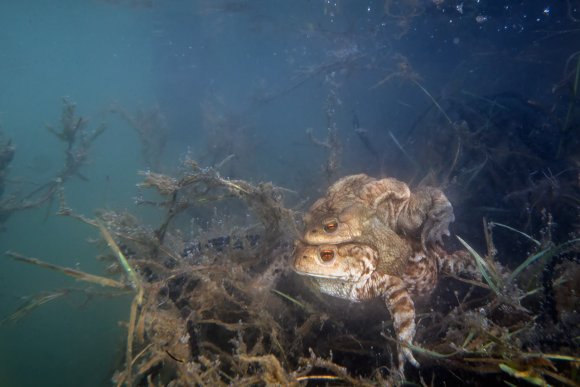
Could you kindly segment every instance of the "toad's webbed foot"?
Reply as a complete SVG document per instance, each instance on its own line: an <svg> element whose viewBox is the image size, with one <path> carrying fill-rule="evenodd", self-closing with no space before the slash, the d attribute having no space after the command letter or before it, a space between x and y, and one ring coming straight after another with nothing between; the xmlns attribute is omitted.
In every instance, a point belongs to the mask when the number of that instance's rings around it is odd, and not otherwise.
<svg viewBox="0 0 580 387"><path fill-rule="evenodd" d="M465 277L466 276L482 281L482 276L480 271L478 268L474 258L468 251L463 250L459 250L449 254L438 248L437 253L437 257L439 270L443 273Z"/></svg>

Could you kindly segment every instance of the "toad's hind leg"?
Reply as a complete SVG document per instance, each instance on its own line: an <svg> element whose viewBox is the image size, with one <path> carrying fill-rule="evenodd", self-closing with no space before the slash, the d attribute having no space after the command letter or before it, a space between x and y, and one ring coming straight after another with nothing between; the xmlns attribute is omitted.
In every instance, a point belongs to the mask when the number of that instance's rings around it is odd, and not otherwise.
<svg viewBox="0 0 580 387"><path fill-rule="evenodd" d="M412 296L425 297L430 295L436 285L438 277L439 266L436 258L432 254L415 253L408 261L402 276L402 279L406 285L409 292Z"/></svg>
<svg viewBox="0 0 580 387"><path fill-rule="evenodd" d="M382 297L392 317L395 332L399 343L398 348L399 371L403 372L406 361L408 361L416 367L419 367L419 363L414 357L410 348L416 331L415 316L415 307L403 281L397 277L374 272L366 283L356 290L358 299L368 299L378 297Z"/></svg>
<svg viewBox="0 0 580 387"><path fill-rule="evenodd" d="M453 207L443 192L437 188L425 186L419 189L412 195L397 221L397 225L400 230L404 232L413 234L420 230L421 242L424 248L433 245L443 245L442 236L449 236L449 224L454 221Z"/></svg>

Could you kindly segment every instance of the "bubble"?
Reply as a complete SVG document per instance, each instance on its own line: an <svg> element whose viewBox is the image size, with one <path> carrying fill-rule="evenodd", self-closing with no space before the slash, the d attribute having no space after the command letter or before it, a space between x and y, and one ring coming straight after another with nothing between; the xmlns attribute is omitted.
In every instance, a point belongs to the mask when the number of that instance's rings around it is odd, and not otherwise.
<svg viewBox="0 0 580 387"><path fill-rule="evenodd" d="M549 16L551 11L550 8L550 6L548 6L544 8L542 12L543 12L544 15Z"/></svg>
<svg viewBox="0 0 580 387"><path fill-rule="evenodd" d="M488 21L488 17L484 15L477 15L475 19L478 24L480 24L484 23Z"/></svg>

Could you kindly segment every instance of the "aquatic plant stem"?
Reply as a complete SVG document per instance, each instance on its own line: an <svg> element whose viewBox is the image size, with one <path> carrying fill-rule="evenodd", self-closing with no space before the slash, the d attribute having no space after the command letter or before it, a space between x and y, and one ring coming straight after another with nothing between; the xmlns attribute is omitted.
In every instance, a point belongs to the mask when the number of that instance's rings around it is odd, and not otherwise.
<svg viewBox="0 0 580 387"><path fill-rule="evenodd" d="M130 265L122 252L117 244L113 239L109 232L100 221L97 221L97 225L103 237L106 241L109 247L115 254L119 262L125 271L130 282L133 288L137 290L140 288L140 281L135 272Z"/></svg>
<svg viewBox="0 0 580 387"><path fill-rule="evenodd" d="M127 285L109 278L94 275L73 269L45 262L38 259L24 256L14 252L9 251L4 254L13 259L19 261L62 273L68 276L87 282L98 284L102 286L118 288L123 289L127 289Z"/></svg>
<svg viewBox="0 0 580 387"><path fill-rule="evenodd" d="M14 312L8 316L0 320L0 327L6 323L10 322L14 323L18 321L33 310L42 305L49 302L57 299L68 294L69 290L65 289L63 290L57 291L45 294L41 294L36 296L29 300L23 305Z"/></svg>
<svg viewBox="0 0 580 387"><path fill-rule="evenodd" d="M453 122L452 121L445 111L433 96L429 92L429 91L424 88L419 82L414 79L410 80L416 85L430 98L433 103L443 115L451 126L453 126Z"/></svg>
<svg viewBox="0 0 580 387"><path fill-rule="evenodd" d="M572 93L571 100L568 106L566 117L563 126L561 130L562 134L557 150L556 157L560 156L565 139L564 135L567 131L570 125L570 121L574 110L574 103L576 102L578 95L578 88L580 80L580 53L577 53L577 59L575 75L574 83L572 89Z"/></svg>
<svg viewBox="0 0 580 387"><path fill-rule="evenodd" d="M124 381L127 386L132 386L133 347L134 335L138 314L143 302L144 290L140 280L136 273L130 265L117 244L113 239L109 232L100 221L96 221L102 235L107 242L109 247L114 252L125 271L132 286L137 292L131 304L129 325L128 328L126 355L126 364L125 377ZM124 382L121 379L119 383Z"/></svg>
<svg viewBox="0 0 580 387"><path fill-rule="evenodd" d="M132 376L133 354L133 350L134 332L138 314L140 308L142 304L144 289L139 285L138 291L133 300L131 305L130 316L128 331L126 353L126 372L125 370L126 385L132 386Z"/></svg>
<svg viewBox="0 0 580 387"><path fill-rule="evenodd" d="M403 154L412 165L418 170L421 169L419 165L404 148L391 131L389 131L389 135L397 147Z"/></svg>

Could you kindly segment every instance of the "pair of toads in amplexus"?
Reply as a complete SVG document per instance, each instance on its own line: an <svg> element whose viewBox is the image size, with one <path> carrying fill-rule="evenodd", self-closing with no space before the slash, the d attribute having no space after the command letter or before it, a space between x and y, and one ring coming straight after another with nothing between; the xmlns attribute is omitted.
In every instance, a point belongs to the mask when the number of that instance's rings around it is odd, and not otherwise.
<svg viewBox="0 0 580 387"><path fill-rule="evenodd" d="M391 315L398 344L399 371L403 372L406 361L418 367L420 363L414 358L411 348L416 331L415 314L415 301L429 297L436 285L440 273L479 278L480 274L473 258L467 251L460 250L449 254L443 248L442 236L449 235L449 224L454 221L453 207L443 192L435 187L423 187L412 192L406 183L393 178L376 179L363 174L344 177L328 188L325 196L316 201L304 217L305 229L303 237L296 241L294 253L294 269L299 274L311 277L316 285L323 293L357 302L378 297L383 299Z"/></svg>

